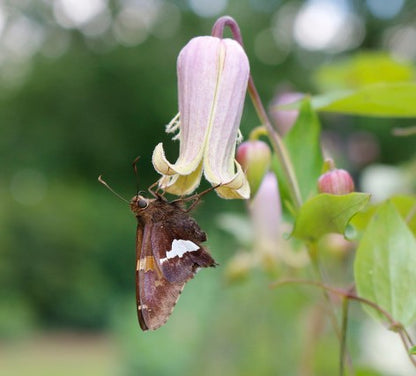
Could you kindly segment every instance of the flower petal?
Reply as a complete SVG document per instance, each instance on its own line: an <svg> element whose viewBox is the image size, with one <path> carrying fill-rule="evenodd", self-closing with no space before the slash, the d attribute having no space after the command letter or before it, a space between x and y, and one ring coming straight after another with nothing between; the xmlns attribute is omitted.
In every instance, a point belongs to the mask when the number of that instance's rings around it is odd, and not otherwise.
<svg viewBox="0 0 416 376"><path fill-rule="evenodd" d="M218 38L205 36L192 39L181 51L178 57L177 64L179 108L180 116L180 132L179 136L180 144L179 157L175 164L169 163L164 155L163 147L158 145L154 152L153 164L158 173L170 175L177 173L184 175L190 174L198 167L202 158L211 116L211 111L214 101L218 75L218 56L222 41Z"/></svg>
<svg viewBox="0 0 416 376"><path fill-rule="evenodd" d="M231 198L249 198L249 191L248 184L240 165L234 161L235 148L249 76L249 64L248 59L243 49L236 41L229 39L223 39L220 57L220 70L212 116L212 120L205 149L204 160L204 175L214 185L220 183L224 184L217 191L222 197ZM234 189L237 191L234 196L230 191Z"/></svg>
<svg viewBox="0 0 416 376"><path fill-rule="evenodd" d="M171 176L177 174L186 175L192 173L198 165L196 159L193 164L187 164L178 162L172 165L166 158L162 143L159 143L155 148L153 152L152 158L152 162L154 167L156 171L163 175L167 175ZM202 155L199 160L201 161ZM193 165L196 164L196 166Z"/></svg>
<svg viewBox="0 0 416 376"><path fill-rule="evenodd" d="M231 180L225 183L216 181L210 181L213 186L217 185L221 183L221 186L216 189L219 196L226 199L248 199L250 196L250 187L245 175L241 167L238 162L235 162L236 168L237 168L237 172Z"/></svg>
<svg viewBox="0 0 416 376"><path fill-rule="evenodd" d="M197 169L188 175L181 175L177 174L172 176L164 175L159 181L159 186L167 192L173 194L182 196L190 194L199 186L201 178L202 172L202 161Z"/></svg>

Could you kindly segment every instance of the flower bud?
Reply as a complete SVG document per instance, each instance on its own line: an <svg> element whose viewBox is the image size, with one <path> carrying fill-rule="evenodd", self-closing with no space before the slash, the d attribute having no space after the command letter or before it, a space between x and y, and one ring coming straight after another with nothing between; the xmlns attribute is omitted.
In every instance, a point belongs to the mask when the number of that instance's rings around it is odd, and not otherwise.
<svg viewBox="0 0 416 376"><path fill-rule="evenodd" d="M286 105L293 103L303 98L305 94L295 92L291 92L287 91L276 95L269 107L270 114L280 134L283 136L290 130L296 121L298 116L299 112L298 110L284 110L279 108L279 106Z"/></svg>
<svg viewBox="0 0 416 376"><path fill-rule="evenodd" d="M354 183L351 176L348 171L341 169L335 168L332 161L328 161L325 163L331 167L329 171L320 176L318 180L318 191L321 193L327 193L339 195L347 194L353 192L354 192Z"/></svg>
<svg viewBox="0 0 416 376"><path fill-rule="evenodd" d="M252 140L241 143L237 149L236 158L245 171L249 183L252 196L253 197L257 191L265 175L269 168L271 160L271 152L269 146L265 142L258 140Z"/></svg>

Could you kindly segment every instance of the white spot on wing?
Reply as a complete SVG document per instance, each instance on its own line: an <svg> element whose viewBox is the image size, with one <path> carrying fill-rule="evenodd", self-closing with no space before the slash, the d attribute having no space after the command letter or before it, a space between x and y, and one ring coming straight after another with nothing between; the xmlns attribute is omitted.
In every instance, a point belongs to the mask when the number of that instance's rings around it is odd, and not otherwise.
<svg viewBox="0 0 416 376"><path fill-rule="evenodd" d="M166 253L166 257L161 259L160 260L161 263L178 256L180 259L185 253L197 250L201 248L196 244L189 240L175 239L174 239L172 243L172 248Z"/></svg>

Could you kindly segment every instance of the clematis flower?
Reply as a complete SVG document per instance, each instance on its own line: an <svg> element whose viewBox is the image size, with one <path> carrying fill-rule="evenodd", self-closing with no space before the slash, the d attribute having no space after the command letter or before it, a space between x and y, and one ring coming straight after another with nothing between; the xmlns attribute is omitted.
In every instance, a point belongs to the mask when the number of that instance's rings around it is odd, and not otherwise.
<svg viewBox="0 0 416 376"><path fill-rule="evenodd" d="M183 49L178 56L177 65L179 108L179 118L175 118L167 127L167 133L179 129L179 134L175 137L180 139L179 156L175 163L170 163L166 158L162 143L158 144L154 150L152 160L154 167L162 176L158 185L169 193L180 195L190 194L199 186L202 175L214 186L221 184L216 190L222 198L249 198L250 188L241 166L235 159L235 149L249 75L249 64L247 56L239 43L233 40L207 36L193 38Z"/></svg>

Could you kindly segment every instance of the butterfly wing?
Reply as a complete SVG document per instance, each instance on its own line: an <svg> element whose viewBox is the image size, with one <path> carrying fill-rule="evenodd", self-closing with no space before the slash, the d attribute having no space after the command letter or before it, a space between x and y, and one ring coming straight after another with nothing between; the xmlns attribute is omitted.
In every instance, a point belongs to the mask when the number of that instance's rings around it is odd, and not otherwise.
<svg viewBox="0 0 416 376"><path fill-rule="evenodd" d="M206 236L193 219L186 215L177 215L174 221L169 220L162 223L158 223L154 224L155 228L152 232L152 247L154 256L157 263L165 278L172 283L185 283L194 276L199 268L204 267L215 266L216 264L214 260L200 243L206 240Z"/></svg>
<svg viewBox="0 0 416 376"><path fill-rule="evenodd" d="M206 236L193 219L182 212L170 219L154 223L147 223L143 226L138 225L136 251L137 258L136 279L136 293L138 317L142 330L153 330L158 328L166 322L174 307L186 282L193 277L200 267L216 266L213 259L200 243L206 240Z"/></svg>
<svg viewBox="0 0 416 376"><path fill-rule="evenodd" d="M138 319L140 326L142 330L147 330L147 329L141 308L140 297L139 269L140 265L141 254L143 242L143 238L144 226L141 222L137 225L136 238L136 299Z"/></svg>
<svg viewBox="0 0 416 376"><path fill-rule="evenodd" d="M170 315L175 305L184 286L184 283L171 283L164 277L153 255L152 248L151 236L154 231L154 224L147 224L142 231L141 240L140 255L137 260L136 277L136 292L138 319L140 326L144 331L157 329L165 323ZM136 236L139 240L140 235Z"/></svg>

